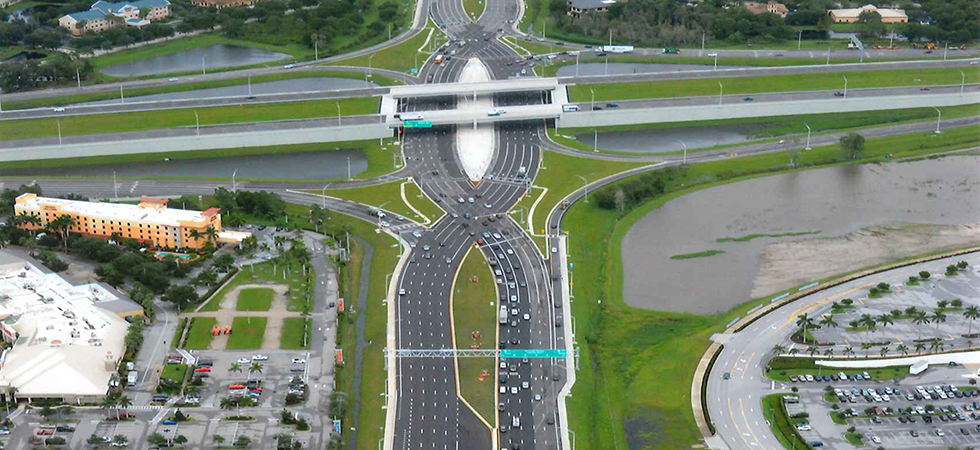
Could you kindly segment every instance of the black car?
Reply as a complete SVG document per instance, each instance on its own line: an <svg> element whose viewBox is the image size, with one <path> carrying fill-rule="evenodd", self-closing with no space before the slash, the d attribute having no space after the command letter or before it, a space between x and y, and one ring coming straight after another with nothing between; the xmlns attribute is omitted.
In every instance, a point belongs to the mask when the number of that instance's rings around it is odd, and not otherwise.
<svg viewBox="0 0 980 450"><path fill-rule="evenodd" d="M620 106L616 103L607 103L606 106L608 108L617 108Z"/></svg>
<svg viewBox="0 0 980 450"><path fill-rule="evenodd" d="M433 74L429 74L427 78L427 83L432 83L434 78L434 76Z"/></svg>
<svg viewBox="0 0 980 450"><path fill-rule="evenodd" d="M755 100L751 97L748 97L744 98L744 101L753 101Z"/></svg>
<svg viewBox="0 0 980 450"><path fill-rule="evenodd" d="M74 432L75 428L70 426L64 425L59 425L55 428L57 432Z"/></svg>

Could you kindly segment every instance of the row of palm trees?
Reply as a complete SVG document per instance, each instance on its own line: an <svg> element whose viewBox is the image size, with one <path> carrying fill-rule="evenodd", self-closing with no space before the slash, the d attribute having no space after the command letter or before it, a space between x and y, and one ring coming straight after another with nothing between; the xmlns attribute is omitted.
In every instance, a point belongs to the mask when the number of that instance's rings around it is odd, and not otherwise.
<svg viewBox="0 0 980 450"><path fill-rule="evenodd" d="M834 348L826 348L821 352L819 348L812 346L807 347L807 349L802 351L797 348L788 349L784 346L780 344L775 344L772 349L772 353L776 355L787 354L794 356L801 353L809 354L812 357L819 353L827 357L833 357L836 353ZM947 346L941 340L935 339L929 342L928 349L934 353L942 352ZM903 343L896 346L896 351L900 352L906 357L913 349ZM921 355L927 347L925 343L917 341L914 345L914 353ZM842 351L842 355L853 357L857 355L852 346L847 346ZM861 349L867 351L866 356L869 356L870 349L876 346L874 343L865 343L861 345ZM885 357L891 350L889 346L883 346L879 351L880 356ZM968 339L967 346L972 347L973 341Z"/></svg>
<svg viewBox="0 0 980 450"><path fill-rule="evenodd" d="M896 309L888 313L875 316L868 314L864 314L858 319L849 323L852 328L864 328L866 343L862 345L862 349L869 350L876 345L872 341L869 335L894 324L896 320L904 316L916 325L917 341L921 340L921 327L932 323L936 323L936 332L938 333L939 325L946 322L949 316L944 312L950 302L940 301L937 308L930 314L913 306L908 307L904 311ZM804 343L807 343L807 332L815 326L814 321L806 312L797 317L796 325L801 328ZM962 315L969 320L969 327L968 336L972 336L972 330L973 322L980 317L980 307L971 305L963 310ZM838 325L831 314L823 316L819 322L820 326L836 328ZM929 348L933 351L942 351L945 346L939 339L932 339ZM785 347L778 345L773 348L774 353L786 353ZM907 355L909 350L906 345L902 344L895 348ZM915 345L916 352L920 353L925 348L925 344L918 342ZM885 356L890 349L886 346L880 350L881 356ZM823 354L830 357L833 353L833 349L826 349ZM810 347L813 351L808 350L812 357L818 350L814 347ZM972 347L972 341L968 341L968 347ZM797 349L791 349L789 354L796 354L791 351Z"/></svg>
<svg viewBox="0 0 980 450"><path fill-rule="evenodd" d="M100 404L101 408L108 410L112 409L116 409L116 419L119 420L121 410L131 407L133 403L131 399L125 395L114 393L105 396Z"/></svg>

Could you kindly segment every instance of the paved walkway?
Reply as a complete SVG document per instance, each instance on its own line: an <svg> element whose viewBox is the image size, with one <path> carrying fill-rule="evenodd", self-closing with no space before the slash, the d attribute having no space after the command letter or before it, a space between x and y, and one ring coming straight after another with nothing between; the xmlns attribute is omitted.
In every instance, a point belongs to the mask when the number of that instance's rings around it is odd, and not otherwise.
<svg viewBox="0 0 980 450"><path fill-rule="evenodd" d="M218 311L188 313L185 317L215 317L219 326L231 325L235 317L268 318L261 349L280 349L280 338L285 318L302 317L301 312L288 311L288 286L284 285L254 284L245 284L236 287L226 294L220 303ZM263 288L272 289L275 293L270 310L266 311L237 311L236 308L239 295L242 289ZM214 350L221 350L226 348L229 335L221 334L212 340L210 348Z"/></svg>

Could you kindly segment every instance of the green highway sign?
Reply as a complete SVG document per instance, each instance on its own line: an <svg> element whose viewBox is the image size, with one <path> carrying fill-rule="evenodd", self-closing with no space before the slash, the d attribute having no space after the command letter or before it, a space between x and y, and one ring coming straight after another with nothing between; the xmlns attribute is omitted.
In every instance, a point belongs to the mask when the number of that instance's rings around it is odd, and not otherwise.
<svg viewBox="0 0 980 450"><path fill-rule="evenodd" d="M567 350L563 349L502 349L500 352L500 358L567 358Z"/></svg>
<svg viewBox="0 0 980 450"><path fill-rule="evenodd" d="M432 128L432 121L416 120L414 121L410 120L404 122L405 128Z"/></svg>
<svg viewBox="0 0 980 450"><path fill-rule="evenodd" d="M412 74L414 74L418 73L418 69L416 68L412 68L411 71Z"/></svg>

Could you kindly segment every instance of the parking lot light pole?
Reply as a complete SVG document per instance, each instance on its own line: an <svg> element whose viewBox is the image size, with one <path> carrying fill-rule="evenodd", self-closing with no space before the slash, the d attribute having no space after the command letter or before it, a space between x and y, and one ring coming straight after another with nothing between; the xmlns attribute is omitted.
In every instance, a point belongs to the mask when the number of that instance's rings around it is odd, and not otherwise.
<svg viewBox="0 0 980 450"><path fill-rule="evenodd" d="M595 108L595 105L594 92L593 88L590 87L591 97L591 108L594 112Z"/></svg>
<svg viewBox="0 0 980 450"><path fill-rule="evenodd" d="M810 144L811 128L808 124L804 124L806 127L808 131L807 136L807 140L805 148L805 150L811 150Z"/></svg>
<svg viewBox="0 0 980 450"><path fill-rule="evenodd" d="M325 197L326 199L325 192L326 190L329 185L325 185L322 189L322 196L321 194L322 200L322 208L326 209L325 208Z"/></svg>
<svg viewBox="0 0 980 450"><path fill-rule="evenodd" d="M598 152L597 147L597 130L598 129L594 130L594 152Z"/></svg>
<svg viewBox="0 0 980 450"><path fill-rule="evenodd" d="M799 32L798 45L798 51L801 50L802 32L803 31L802 28Z"/></svg>

